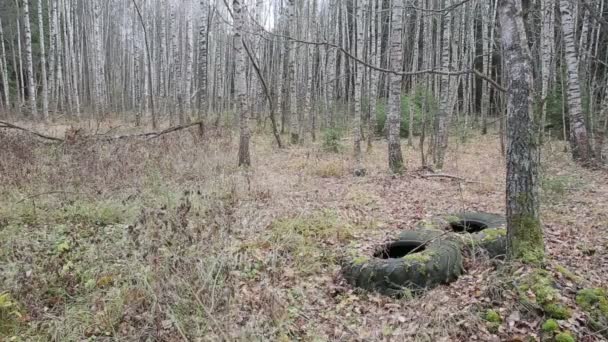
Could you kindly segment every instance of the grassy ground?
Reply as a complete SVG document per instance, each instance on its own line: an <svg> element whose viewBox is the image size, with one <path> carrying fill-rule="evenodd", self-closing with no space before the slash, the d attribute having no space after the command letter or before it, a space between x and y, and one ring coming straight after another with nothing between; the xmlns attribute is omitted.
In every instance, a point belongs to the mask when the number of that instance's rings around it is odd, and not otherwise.
<svg viewBox="0 0 608 342"><path fill-rule="evenodd" d="M0 339L19 341L140 341L293 340L316 341L368 340L403 341L503 340L532 337L539 341L545 321L542 315L524 312L517 299L501 290L507 288L495 270L497 262L476 258L467 261L467 274L449 286L441 286L414 300L398 300L355 291L341 280L339 262L349 248L368 250L432 215L463 210L504 212L504 167L496 135L472 136L465 144L454 139L443 172L464 178L471 182L421 177L418 149L406 148L407 172L398 177L387 173L386 144L379 142L364 156L368 176L355 179L348 141L340 153L327 153L317 143L277 150L267 135L254 135L252 169L235 168L237 136L227 131L211 131L202 139L194 129L156 139L98 143L83 141L73 145L49 145L20 134L0 132L0 298ZM577 309L572 292L579 287L597 287L608 282L608 176L605 172L584 170L571 163L560 142L550 142L543 151L543 217L550 270L564 289L564 300L574 313L572 319L559 321L558 328L589 342L602 339L581 325L584 313ZM60 135L65 126L45 130Z"/></svg>

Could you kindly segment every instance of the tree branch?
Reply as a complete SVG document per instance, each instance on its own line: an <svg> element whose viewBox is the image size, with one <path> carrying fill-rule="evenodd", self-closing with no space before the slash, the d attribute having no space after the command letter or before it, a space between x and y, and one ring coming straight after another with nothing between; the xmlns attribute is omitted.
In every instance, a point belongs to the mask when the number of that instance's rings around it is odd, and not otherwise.
<svg viewBox="0 0 608 342"><path fill-rule="evenodd" d="M14 129L19 130L38 137L48 140L56 142L61 142L65 141L63 139L50 136L27 129L4 121L0 121L0 128L10 129Z"/></svg>

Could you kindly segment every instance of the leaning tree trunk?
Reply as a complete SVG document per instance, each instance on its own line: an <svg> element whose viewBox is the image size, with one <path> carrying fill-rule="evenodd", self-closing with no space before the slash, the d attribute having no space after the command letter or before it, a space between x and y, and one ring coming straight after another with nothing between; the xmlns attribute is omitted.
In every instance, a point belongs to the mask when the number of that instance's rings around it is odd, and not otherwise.
<svg viewBox="0 0 608 342"><path fill-rule="evenodd" d="M507 126L507 168L506 191L506 205L508 228L508 258L533 263L541 262L544 257L543 233L539 217L538 168L539 154L534 126L532 107L532 70L522 12L521 0L499 0L499 14L502 32L501 36L506 68L505 73L508 79L507 102L508 113Z"/></svg>
<svg viewBox="0 0 608 342"><path fill-rule="evenodd" d="M389 74L387 75L390 84L389 101L389 107L387 119L388 123L388 151L389 167L392 172L397 173L403 171L403 159L400 141L401 109L401 86L402 76ZM402 70L402 24L404 0L394 0L392 8L392 20L390 32L390 67L394 70Z"/></svg>
<svg viewBox="0 0 608 342"><path fill-rule="evenodd" d="M34 79L34 73L32 51L32 34L30 24L29 11L29 7L28 0L23 0L23 15L25 31L25 47L27 74L27 82L29 103L30 107L30 112L33 119L37 116L36 86Z"/></svg>
<svg viewBox="0 0 608 342"><path fill-rule="evenodd" d="M243 21L241 3L239 0L233 0L233 12L235 28L234 40L235 80L235 87L236 101L239 115L240 137L238 157L238 166L251 166L249 146L250 134L247 121L248 117L247 112L247 90L245 73L246 63L242 37Z"/></svg>
<svg viewBox="0 0 608 342"><path fill-rule="evenodd" d="M0 71L2 78L2 82L6 107L8 109L10 109L10 101L9 88L8 71L6 53L3 34L2 23L0 19L0 48L2 67Z"/></svg>
<svg viewBox="0 0 608 342"><path fill-rule="evenodd" d="M567 86L568 110L570 126L570 141L573 157L576 160L584 164L590 163L593 158L592 152L584 117L581 100L581 93L579 77L579 60L577 55L575 39L575 20L572 14L571 4L569 0L560 0L560 6L565 55L565 60L568 72Z"/></svg>

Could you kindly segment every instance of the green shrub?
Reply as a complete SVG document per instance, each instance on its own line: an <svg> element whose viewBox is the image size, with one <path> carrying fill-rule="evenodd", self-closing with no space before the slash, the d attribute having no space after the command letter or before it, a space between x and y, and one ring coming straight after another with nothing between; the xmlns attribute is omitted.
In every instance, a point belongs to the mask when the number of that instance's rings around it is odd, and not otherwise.
<svg viewBox="0 0 608 342"><path fill-rule="evenodd" d="M402 95L401 100L401 123L400 136L404 138L408 138L409 130L410 111L413 110L413 132L415 136L421 134L425 116L429 120L438 109L438 104L432 93L428 92L422 88L417 88L413 97L409 95ZM389 108L387 100L378 100L376 106L376 134L383 136Z"/></svg>
<svg viewBox="0 0 608 342"><path fill-rule="evenodd" d="M323 136L323 141L322 146L325 151L330 152L336 153L340 152L342 147L340 141L342 137L342 132L336 129L331 129L331 128L324 131Z"/></svg>
<svg viewBox="0 0 608 342"><path fill-rule="evenodd" d="M376 104L376 118L375 133L380 136L383 135L384 127L386 123L388 106L387 105L387 101L384 99L379 99Z"/></svg>

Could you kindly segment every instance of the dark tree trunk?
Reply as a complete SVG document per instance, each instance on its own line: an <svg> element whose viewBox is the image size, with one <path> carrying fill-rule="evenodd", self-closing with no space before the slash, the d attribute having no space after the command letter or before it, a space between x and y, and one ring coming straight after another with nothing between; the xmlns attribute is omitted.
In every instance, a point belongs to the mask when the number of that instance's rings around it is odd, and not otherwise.
<svg viewBox="0 0 608 342"><path fill-rule="evenodd" d="M508 227L508 257L530 263L537 263L542 262L544 255L543 234L539 216L538 172L539 154L532 113L532 70L522 12L522 0L499 0L499 12L501 28L501 37L505 57L506 73L508 81L507 105L508 109L507 128L507 168L506 191L506 207Z"/></svg>

